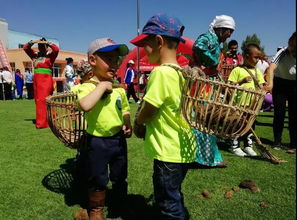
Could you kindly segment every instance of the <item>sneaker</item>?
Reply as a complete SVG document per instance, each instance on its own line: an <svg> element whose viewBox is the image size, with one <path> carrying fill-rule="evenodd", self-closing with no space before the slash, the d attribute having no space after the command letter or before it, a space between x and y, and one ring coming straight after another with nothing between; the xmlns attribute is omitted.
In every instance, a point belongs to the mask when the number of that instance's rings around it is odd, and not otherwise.
<svg viewBox="0 0 297 220"><path fill-rule="evenodd" d="M284 149L284 145L283 147L280 143L276 144L273 144L272 148L275 150L279 150Z"/></svg>
<svg viewBox="0 0 297 220"><path fill-rule="evenodd" d="M236 155L242 157L247 156L247 154L246 153L242 151L242 149L238 147L239 148L230 148L230 151Z"/></svg>
<svg viewBox="0 0 297 220"><path fill-rule="evenodd" d="M252 147L245 147L244 150L245 153L250 156L257 156L257 154L253 149Z"/></svg>

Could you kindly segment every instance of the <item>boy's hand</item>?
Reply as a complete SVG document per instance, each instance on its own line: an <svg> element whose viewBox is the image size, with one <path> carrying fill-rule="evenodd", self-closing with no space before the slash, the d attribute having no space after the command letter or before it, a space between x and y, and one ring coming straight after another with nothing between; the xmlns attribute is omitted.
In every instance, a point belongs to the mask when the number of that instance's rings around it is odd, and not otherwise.
<svg viewBox="0 0 297 220"><path fill-rule="evenodd" d="M131 124L124 124L122 129L124 132L125 137L127 138L131 137L132 133L132 128Z"/></svg>
<svg viewBox="0 0 297 220"><path fill-rule="evenodd" d="M272 93L272 91L273 85L268 83L265 83L264 86L264 88L267 92Z"/></svg>
<svg viewBox="0 0 297 220"><path fill-rule="evenodd" d="M112 82L108 81L102 81L99 83L99 87L100 86L104 87L105 91L109 93L113 92L112 91Z"/></svg>
<svg viewBox="0 0 297 220"><path fill-rule="evenodd" d="M248 76L246 77L239 82L240 85L244 83L247 83L253 80L251 76Z"/></svg>

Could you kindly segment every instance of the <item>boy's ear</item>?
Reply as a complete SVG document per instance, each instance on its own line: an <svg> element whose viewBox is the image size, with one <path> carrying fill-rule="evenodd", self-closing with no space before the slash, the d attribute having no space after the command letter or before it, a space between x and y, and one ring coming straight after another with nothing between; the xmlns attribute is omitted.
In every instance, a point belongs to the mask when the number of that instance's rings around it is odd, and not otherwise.
<svg viewBox="0 0 297 220"><path fill-rule="evenodd" d="M156 38L158 46L160 46L164 44L164 40L162 36L161 35L157 35Z"/></svg>
<svg viewBox="0 0 297 220"><path fill-rule="evenodd" d="M94 55L89 55L88 60L91 66L95 66L96 64L96 56Z"/></svg>

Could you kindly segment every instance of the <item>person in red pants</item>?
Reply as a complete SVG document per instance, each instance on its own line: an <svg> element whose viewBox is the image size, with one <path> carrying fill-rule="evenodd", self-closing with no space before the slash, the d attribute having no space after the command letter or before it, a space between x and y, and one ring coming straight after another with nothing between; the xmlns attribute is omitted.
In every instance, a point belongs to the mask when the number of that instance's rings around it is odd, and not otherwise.
<svg viewBox="0 0 297 220"><path fill-rule="evenodd" d="M34 79L33 83L34 89L34 95L36 107L36 128L45 128L49 127L47 120L46 105L46 97L52 94L53 92L52 65L53 66L55 60L59 53L59 49L56 45L49 42L44 38L37 41L32 40L25 44L23 48L27 55L32 59L34 67ZM36 52L31 48L36 42L38 45L38 52ZM47 50L51 47L51 51Z"/></svg>

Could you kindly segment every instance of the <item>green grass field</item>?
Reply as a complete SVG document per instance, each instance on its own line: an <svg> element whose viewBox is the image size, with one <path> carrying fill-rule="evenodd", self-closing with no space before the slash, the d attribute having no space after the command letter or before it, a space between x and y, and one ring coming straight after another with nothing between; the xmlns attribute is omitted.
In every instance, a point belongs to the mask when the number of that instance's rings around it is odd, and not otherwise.
<svg viewBox="0 0 297 220"><path fill-rule="evenodd" d="M76 151L65 147L53 134L50 129L36 129L32 121L35 117L35 108L34 101L22 100L2 102L0 103L0 220L71 220L74 211L84 204L81 187L74 179L72 175L74 168ZM275 166L264 160L238 157L228 152L226 146L220 146L223 158L231 164L226 168L207 169L200 167L193 167L188 173L183 185L183 190L185 198L185 204L190 215L191 219L277 219L296 219L296 154L287 154L285 150L272 150L273 154L289 162ZM152 160L143 153L143 142L133 136L128 141L129 172L128 176L129 190L129 209L132 214L126 219L155 219L151 216L153 212L152 203ZM272 113L261 113L257 120L256 132L264 144L271 144L273 138L272 129ZM246 189L241 189L234 193L233 197L229 199L224 198L224 193L240 183L244 179L252 179L259 187L261 192L253 193ZM204 199L200 196L203 190L208 190L212 198ZM288 130L284 129L284 143L288 143ZM136 104L131 104L133 117L136 109ZM260 207L261 202L267 203L268 207Z"/></svg>

